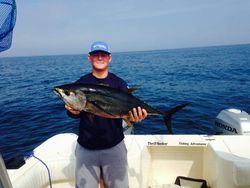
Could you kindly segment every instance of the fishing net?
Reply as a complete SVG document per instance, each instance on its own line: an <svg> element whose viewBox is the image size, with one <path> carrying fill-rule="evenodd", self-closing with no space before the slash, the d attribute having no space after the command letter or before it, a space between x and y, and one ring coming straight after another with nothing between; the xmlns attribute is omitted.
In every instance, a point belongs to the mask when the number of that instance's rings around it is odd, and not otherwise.
<svg viewBox="0 0 250 188"><path fill-rule="evenodd" d="M10 48L12 41L12 32L15 25L16 19L16 5L15 0L0 0L0 52L1 52Z"/></svg>

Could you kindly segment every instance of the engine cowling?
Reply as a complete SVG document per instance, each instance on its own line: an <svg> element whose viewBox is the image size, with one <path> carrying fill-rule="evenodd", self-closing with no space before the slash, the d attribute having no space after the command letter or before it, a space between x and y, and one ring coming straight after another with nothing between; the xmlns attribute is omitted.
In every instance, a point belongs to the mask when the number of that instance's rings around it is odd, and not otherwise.
<svg viewBox="0 0 250 188"><path fill-rule="evenodd" d="M216 133L216 134L229 135L250 135L250 115L246 112L242 110L238 109L224 109L226 110L222 110L217 116L215 120L214 126Z"/></svg>

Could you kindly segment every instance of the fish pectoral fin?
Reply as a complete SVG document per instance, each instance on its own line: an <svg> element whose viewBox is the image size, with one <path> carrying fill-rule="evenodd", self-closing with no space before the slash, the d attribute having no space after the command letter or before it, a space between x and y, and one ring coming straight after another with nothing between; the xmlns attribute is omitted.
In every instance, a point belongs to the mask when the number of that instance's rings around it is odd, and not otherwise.
<svg viewBox="0 0 250 188"><path fill-rule="evenodd" d="M131 121L127 118L123 118L123 119L127 124L128 126L132 126L133 125Z"/></svg>
<svg viewBox="0 0 250 188"><path fill-rule="evenodd" d="M94 101L90 103L94 106L96 107L94 108L96 108L100 111L105 113L111 116L115 116L115 115L109 112L108 112L95 102Z"/></svg>

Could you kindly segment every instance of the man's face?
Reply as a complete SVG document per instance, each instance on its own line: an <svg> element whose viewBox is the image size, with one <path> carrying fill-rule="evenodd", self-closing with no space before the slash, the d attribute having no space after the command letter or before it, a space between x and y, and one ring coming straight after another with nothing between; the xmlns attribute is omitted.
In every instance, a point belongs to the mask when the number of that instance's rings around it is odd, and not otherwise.
<svg viewBox="0 0 250 188"><path fill-rule="evenodd" d="M103 71L108 69L108 66L111 61L112 57L111 54L110 54L103 52L95 52L90 54L89 54L88 58L90 62L91 62L94 69L99 71Z"/></svg>

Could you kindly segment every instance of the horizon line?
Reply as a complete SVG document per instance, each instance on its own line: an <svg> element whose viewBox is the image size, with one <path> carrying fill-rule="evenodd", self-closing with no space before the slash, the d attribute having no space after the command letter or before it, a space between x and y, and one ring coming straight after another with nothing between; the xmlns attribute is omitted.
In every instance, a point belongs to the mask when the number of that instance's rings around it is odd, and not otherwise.
<svg viewBox="0 0 250 188"><path fill-rule="evenodd" d="M174 50L191 49L208 48L218 47L235 46L250 45L250 43L240 43L238 44L226 44L206 46L200 46L186 47L174 48L160 49L144 50L126 51L115 51L110 54L113 54L132 53L136 53L151 52L159 51ZM0 55L0 59L7 58L19 58L34 57L38 57L61 56L69 56L78 55L76 56L82 55L86 55L89 53L83 53L79 54L55 54L51 55L47 54L41 55L33 55L9 56L5 56L1 57Z"/></svg>

